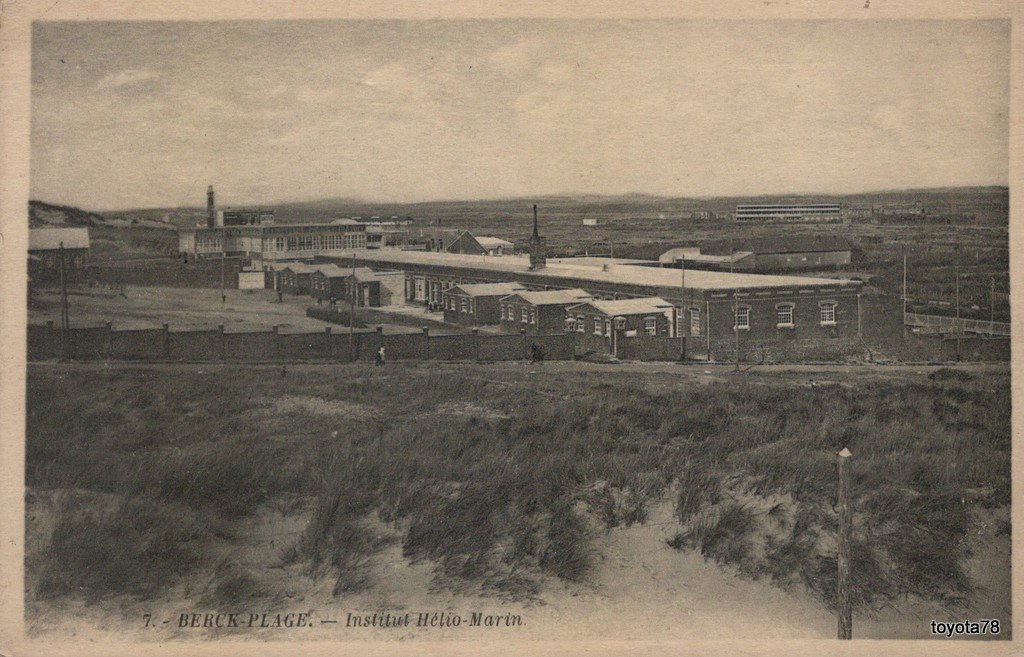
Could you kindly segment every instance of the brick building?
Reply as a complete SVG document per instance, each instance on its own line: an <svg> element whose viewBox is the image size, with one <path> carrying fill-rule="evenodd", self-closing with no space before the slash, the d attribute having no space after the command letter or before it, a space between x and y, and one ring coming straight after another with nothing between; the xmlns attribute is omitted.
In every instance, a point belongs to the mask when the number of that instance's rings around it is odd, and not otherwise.
<svg viewBox="0 0 1024 657"><path fill-rule="evenodd" d="M445 322L470 326L495 325L500 324L501 299L517 292L527 289L519 284L503 282L494 283L456 285L444 291L442 298Z"/></svg>
<svg viewBox="0 0 1024 657"><path fill-rule="evenodd" d="M376 307L390 305L402 300L405 277L402 271L374 271L367 268L357 268L354 274L350 273L345 280L347 287L355 292L356 305L362 307ZM346 290L344 298L348 299L348 290Z"/></svg>
<svg viewBox="0 0 1024 657"><path fill-rule="evenodd" d="M356 252L323 261L351 261L375 269L397 269L405 272L404 301L444 310L445 321L471 325L497 324L502 320L500 299L520 292L581 289L595 298L571 308L579 308L573 324L577 337L618 353L663 355L669 347L688 358L726 359L769 350L773 358L793 354L820 353L849 353L861 336L860 294L863 283L853 280L701 270L683 272L658 266L658 262L638 262L599 257L547 259L545 240L539 235L536 205L528 256L492 256L386 249ZM616 323L628 348L617 349ZM517 287L500 293L501 285ZM577 325L582 315L584 327Z"/></svg>
<svg viewBox="0 0 1024 657"><path fill-rule="evenodd" d="M308 294L311 292L311 276L320 267L317 265L310 265L298 263L291 263L279 271L279 290L293 295Z"/></svg>
<svg viewBox="0 0 1024 657"><path fill-rule="evenodd" d="M340 300L345 298L347 289L346 280L351 275L351 271L332 264L316 266L316 270L310 274L310 295L321 300ZM372 272L369 268L361 268L365 271Z"/></svg>
<svg viewBox="0 0 1024 657"><path fill-rule="evenodd" d="M579 288L564 290L528 291L514 293L500 300L500 325L503 332L520 332L524 330L531 335L546 335L566 333L566 308L576 305L583 301L593 299L592 295Z"/></svg>
<svg viewBox="0 0 1024 657"><path fill-rule="evenodd" d="M673 304L659 297L644 298L615 300L590 300L566 308L567 326L576 332L577 348L584 351L606 351L612 353L618 353L617 340L636 338L640 336L669 338L675 309Z"/></svg>

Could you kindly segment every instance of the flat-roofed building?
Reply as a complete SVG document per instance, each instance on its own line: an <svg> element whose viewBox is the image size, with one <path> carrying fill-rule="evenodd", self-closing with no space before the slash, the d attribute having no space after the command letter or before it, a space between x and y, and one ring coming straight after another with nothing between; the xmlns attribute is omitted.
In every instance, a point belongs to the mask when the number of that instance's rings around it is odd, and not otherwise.
<svg viewBox="0 0 1024 657"><path fill-rule="evenodd" d="M347 265L353 256L358 264L377 269L399 269L405 272L405 298L407 303L439 307L445 291L456 285L484 283L516 283L530 290L581 288L599 300L658 297L674 304L676 316L668 335L685 339L687 354L698 358L709 352L724 355L735 348L737 331L741 334L740 347L746 354L755 349L784 345L788 348L807 340L826 351L836 338L856 339L860 330L860 297L861 281L794 275L775 275L703 270L686 271L685 286L678 269L639 265L606 258L550 258L543 268L532 268L528 256L482 256L384 249L347 254L333 260Z"/></svg>
<svg viewBox="0 0 1024 657"><path fill-rule="evenodd" d="M255 258L265 261L311 258L316 255L338 253L348 250L366 248L365 225L352 221L343 223L317 223L229 226L218 228L192 228L179 231L179 252L198 258L232 256Z"/></svg>
<svg viewBox="0 0 1024 657"><path fill-rule="evenodd" d="M838 222L842 221L842 205L835 203L820 203L818 204L746 204L737 206L734 216L735 221L743 223L758 222Z"/></svg>

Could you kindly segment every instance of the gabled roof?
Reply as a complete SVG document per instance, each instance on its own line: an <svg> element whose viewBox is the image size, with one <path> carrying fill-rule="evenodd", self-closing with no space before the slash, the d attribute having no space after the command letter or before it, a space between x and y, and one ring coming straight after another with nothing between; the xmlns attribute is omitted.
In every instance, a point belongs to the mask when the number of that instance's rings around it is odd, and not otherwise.
<svg viewBox="0 0 1024 657"><path fill-rule="evenodd" d="M518 299L535 306L571 304L576 304L593 298L594 297L584 290L579 288L573 288L575 289L516 292L502 300L513 300Z"/></svg>
<svg viewBox="0 0 1024 657"><path fill-rule="evenodd" d="M508 248L514 247L513 243L509 241L495 237L479 236L474 236L477 242L486 249L489 248L495 248L499 247Z"/></svg>
<svg viewBox="0 0 1024 657"><path fill-rule="evenodd" d="M324 265L311 265L300 263L293 263L281 269L281 271L288 270L296 274L310 274L318 270L318 269Z"/></svg>
<svg viewBox="0 0 1024 657"><path fill-rule="evenodd" d="M706 242L701 245L701 253L710 254L724 254L737 251L748 251L757 254L844 251L851 250L852 246L845 237L834 235L796 235L788 236L754 237L731 240L715 240Z"/></svg>
<svg viewBox="0 0 1024 657"><path fill-rule="evenodd" d="M468 284L451 287L447 292L450 293L461 293L467 296L473 297L494 296L506 296L518 292L527 290L525 287L517 283L486 283L482 284Z"/></svg>
<svg viewBox="0 0 1024 657"><path fill-rule="evenodd" d="M659 297L646 297L645 298L614 300L610 301L604 300L598 300L588 301L569 308L571 310L589 306L610 317L619 316L660 314L673 307L672 304Z"/></svg>
<svg viewBox="0 0 1024 657"><path fill-rule="evenodd" d="M328 278L335 278L344 277L350 275L351 271L342 268L334 264L320 264L316 265L310 265L315 271Z"/></svg>
<svg viewBox="0 0 1024 657"><path fill-rule="evenodd" d="M38 250L58 250L62 242L65 249L89 249L89 236L88 229L83 227L70 227L68 228L34 228L29 230L29 251Z"/></svg>
<svg viewBox="0 0 1024 657"><path fill-rule="evenodd" d="M354 275L356 282L368 282L380 280L381 276L376 272L368 268L357 268ZM351 275L350 271L345 275Z"/></svg>

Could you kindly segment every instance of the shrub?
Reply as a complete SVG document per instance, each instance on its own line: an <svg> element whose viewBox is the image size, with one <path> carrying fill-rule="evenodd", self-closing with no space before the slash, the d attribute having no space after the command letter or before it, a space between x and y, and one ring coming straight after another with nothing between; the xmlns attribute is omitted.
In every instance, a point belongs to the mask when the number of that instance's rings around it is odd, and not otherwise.
<svg viewBox="0 0 1024 657"><path fill-rule="evenodd" d="M125 594L144 598L157 594L202 565L203 542L207 537L202 524L188 507L132 498L105 505L78 500L63 503L56 509L54 530L41 568L37 594L42 597L82 594L88 602L105 597Z"/></svg>
<svg viewBox="0 0 1024 657"><path fill-rule="evenodd" d="M590 569L591 559L589 544L589 534L586 523L571 507L567 502L560 502L552 508L550 522L547 533L547 544L540 560L540 566L547 572L569 581L581 581Z"/></svg>

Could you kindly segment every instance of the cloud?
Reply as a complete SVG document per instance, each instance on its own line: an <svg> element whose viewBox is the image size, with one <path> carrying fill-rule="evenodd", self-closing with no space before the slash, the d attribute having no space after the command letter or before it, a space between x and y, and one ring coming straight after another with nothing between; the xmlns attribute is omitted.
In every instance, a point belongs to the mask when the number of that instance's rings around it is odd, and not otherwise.
<svg viewBox="0 0 1024 657"><path fill-rule="evenodd" d="M115 73L109 74L100 79L96 86L97 89L105 89L118 88L136 84L158 78L159 76L156 72L146 69L126 69Z"/></svg>

